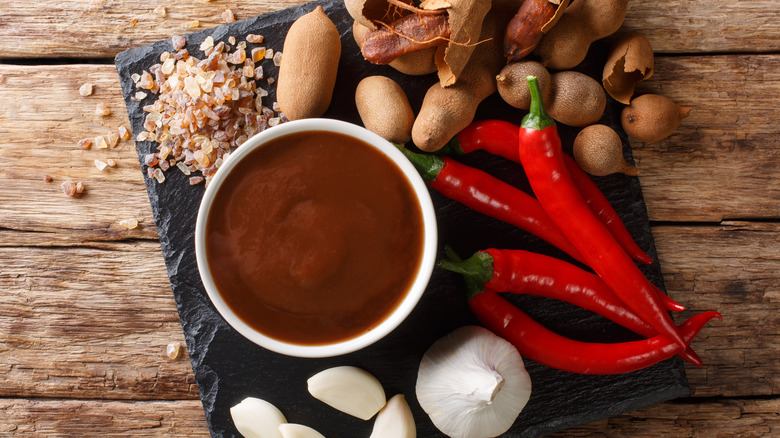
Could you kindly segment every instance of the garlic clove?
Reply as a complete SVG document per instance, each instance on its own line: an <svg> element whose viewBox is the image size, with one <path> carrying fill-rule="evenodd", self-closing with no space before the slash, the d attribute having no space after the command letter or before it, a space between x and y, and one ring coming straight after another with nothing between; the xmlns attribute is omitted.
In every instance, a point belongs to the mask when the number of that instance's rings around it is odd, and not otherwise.
<svg viewBox="0 0 780 438"><path fill-rule="evenodd" d="M530 398L531 382L520 355L513 345L484 328L475 326L464 326L434 343L424 355L419 368L416 389L418 401L438 429L453 438L482 438L499 436L509 429Z"/></svg>
<svg viewBox="0 0 780 438"><path fill-rule="evenodd" d="M403 394L397 394L388 400L385 406L379 412L375 421L373 429L369 438L416 438L416 429L413 416L409 406Z"/></svg>
<svg viewBox="0 0 780 438"><path fill-rule="evenodd" d="M264 400L252 397L248 397L230 409L231 416L235 426L239 433L246 438L283 438L279 430L279 426L287 421L283 414L272 404Z"/></svg>
<svg viewBox="0 0 780 438"><path fill-rule="evenodd" d="M348 366L341 366L324 370L311 377L308 381L308 390L312 396L336 409L361 419L367 420L374 416L385 404L386 398L383 388L377 379L369 373L359 368Z"/></svg>
<svg viewBox="0 0 780 438"><path fill-rule="evenodd" d="M282 438L326 438L314 429L304 425L289 423L281 424L278 428Z"/></svg>

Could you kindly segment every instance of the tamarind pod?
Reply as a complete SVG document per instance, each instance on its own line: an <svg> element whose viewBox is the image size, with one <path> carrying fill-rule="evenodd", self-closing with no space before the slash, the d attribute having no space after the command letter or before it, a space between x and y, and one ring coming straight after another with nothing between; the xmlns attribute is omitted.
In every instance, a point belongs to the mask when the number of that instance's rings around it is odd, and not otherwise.
<svg viewBox="0 0 780 438"><path fill-rule="evenodd" d="M525 0L507 26L504 41L504 54L507 59L507 62L518 61L533 51L543 36L542 27L553 18L556 11L556 5L547 0Z"/></svg>
<svg viewBox="0 0 780 438"><path fill-rule="evenodd" d="M400 55L411 52L446 44L451 34L447 14L424 15L416 14L410 14L390 23L387 27L383 27L367 32L362 44L362 54L367 61L377 64L388 64Z"/></svg>

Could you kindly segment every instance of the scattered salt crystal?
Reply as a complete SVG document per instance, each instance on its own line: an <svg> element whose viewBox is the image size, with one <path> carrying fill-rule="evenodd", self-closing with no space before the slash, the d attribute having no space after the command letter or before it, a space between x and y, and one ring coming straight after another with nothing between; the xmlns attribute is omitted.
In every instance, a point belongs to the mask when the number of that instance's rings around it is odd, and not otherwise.
<svg viewBox="0 0 780 438"><path fill-rule="evenodd" d="M251 53L251 57L254 62L258 62L263 59L264 59L266 52L266 48L264 47L260 47L252 49Z"/></svg>
<svg viewBox="0 0 780 438"><path fill-rule="evenodd" d="M138 226L138 221L135 219L130 218L132 219L123 219L119 221L119 225L124 228L129 230L134 229Z"/></svg>
<svg viewBox="0 0 780 438"><path fill-rule="evenodd" d="M182 349L182 344L179 342L175 342L167 345L166 348L166 356L172 360L178 359L181 355Z"/></svg>
<svg viewBox="0 0 780 438"><path fill-rule="evenodd" d="M183 24L182 27L187 28L196 28L200 26L200 22L197 20L192 20L194 21L189 21Z"/></svg>
<svg viewBox="0 0 780 438"><path fill-rule="evenodd" d="M254 69L254 78L257 80L259 80L263 78L264 76L263 66L259 66Z"/></svg>
<svg viewBox="0 0 780 438"><path fill-rule="evenodd" d="M275 82L275 79L273 77L269 77L267 80L268 84L271 85Z"/></svg>
<svg viewBox="0 0 780 438"><path fill-rule="evenodd" d="M235 36L232 36L232 35L228 37L228 42L230 45L234 45L236 44L236 40Z"/></svg>
<svg viewBox="0 0 780 438"><path fill-rule="evenodd" d="M192 185L196 185L200 183L204 180L204 178L199 176L194 176L189 178L189 184Z"/></svg>
<svg viewBox="0 0 780 438"><path fill-rule="evenodd" d="M117 146L117 145L119 141L119 136L118 134L114 132L110 132L107 136L107 140L108 146L112 148Z"/></svg>
<svg viewBox="0 0 780 438"><path fill-rule="evenodd" d="M132 81L136 84L137 84L141 77L140 74L136 73L133 73L131 76Z"/></svg>
<svg viewBox="0 0 780 438"><path fill-rule="evenodd" d="M281 66L282 60L282 52L276 52L273 56L273 62L276 67Z"/></svg>
<svg viewBox="0 0 780 438"><path fill-rule="evenodd" d="M180 162L176 163L176 165L183 174L189 176L191 173L188 166L182 162Z"/></svg>
<svg viewBox="0 0 780 438"><path fill-rule="evenodd" d="M107 167L107 163L97 159L96 160L95 158L94 163L98 170L102 171Z"/></svg>
<svg viewBox="0 0 780 438"><path fill-rule="evenodd" d="M77 144L77 146L83 149L87 149L90 148L93 143L91 139L81 139Z"/></svg>
<svg viewBox="0 0 780 438"><path fill-rule="evenodd" d="M164 6L162 5L161 5L157 7L152 11L160 17L165 17L167 12Z"/></svg>
<svg viewBox="0 0 780 438"><path fill-rule="evenodd" d="M164 61L161 67L161 72L166 75L171 75L169 74L173 73L175 67L176 59L172 57L170 57Z"/></svg>
<svg viewBox="0 0 780 438"><path fill-rule="evenodd" d="M157 181L158 183L162 183L165 181L165 177L162 170L158 168L154 170L153 176Z"/></svg>
<svg viewBox="0 0 780 438"><path fill-rule="evenodd" d="M278 112L280 110L280 106L279 106L278 102L273 102L272 107L273 110Z"/></svg>
<svg viewBox="0 0 780 438"><path fill-rule="evenodd" d="M265 59L271 59L274 57L274 53L273 49L267 49L264 56Z"/></svg>
<svg viewBox="0 0 780 438"><path fill-rule="evenodd" d="M77 194L82 194L85 188L84 183L80 181L76 183L76 185L75 189Z"/></svg>
<svg viewBox="0 0 780 438"><path fill-rule="evenodd" d="M277 126L281 121L282 120L278 117L273 117L268 120L268 125L272 127L275 126Z"/></svg>
<svg viewBox="0 0 780 438"><path fill-rule="evenodd" d="M93 84L89 83L84 83L79 89L79 94L82 96L87 96L92 95L93 91Z"/></svg>
<svg viewBox="0 0 780 438"><path fill-rule="evenodd" d="M203 42L201 44L199 48L202 51L213 48L214 46L214 40L212 36L207 36Z"/></svg>
<svg viewBox="0 0 780 438"><path fill-rule="evenodd" d="M264 39L265 38L261 35L255 34L248 34L246 37L246 41L250 43L262 43Z"/></svg>
<svg viewBox="0 0 780 438"><path fill-rule="evenodd" d="M128 128L124 125L121 125L117 128L120 138L124 140L128 140L131 139L131 134Z"/></svg>
<svg viewBox="0 0 780 438"><path fill-rule="evenodd" d="M95 114L101 116L106 116L110 114L110 109L103 103L97 103L95 111Z"/></svg>
<svg viewBox="0 0 780 438"><path fill-rule="evenodd" d="M108 145L104 137L103 136L99 136L95 138L95 145L100 149L107 149Z"/></svg>
<svg viewBox="0 0 780 438"><path fill-rule="evenodd" d="M147 93L142 91L139 91L135 93L134 98L135 101L139 101L144 99L147 95Z"/></svg>
<svg viewBox="0 0 780 438"><path fill-rule="evenodd" d="M133 27L135 27L138 22L138 20L137 18L133 18L130 22L130 26Z"/></svg>
<svg viewBox="0 0 780 438"><path fill-rule="evenodd" d="M171 42L172 40L172 45L174 50L177 51L181 50L186 45L186 41L184 37L177 35L172 37Z"/></svg>
<svg viewBox="0 0 780 438"><path fill-rule="evenodd" d="M236 21L235 15L234 14L231 9L227 9L223 12L222 16L225 22L227 23L231 23Z"/></svg>
<svg viewBox="0 0 780 438"><path fill-rule="evenodd" d="M115 167L116 165L116 164L115 160L112 159L108 159L107 161L107 165L110 167Z"/></svg>
<svg viewBox="0 0 780 438"><path fill-rule="evenodd" d="M67 180L61 184L61 187L63 191L67 196L72 197L76 197L77 195L76 186L77 186L76 182L69 180Z"/></svg>

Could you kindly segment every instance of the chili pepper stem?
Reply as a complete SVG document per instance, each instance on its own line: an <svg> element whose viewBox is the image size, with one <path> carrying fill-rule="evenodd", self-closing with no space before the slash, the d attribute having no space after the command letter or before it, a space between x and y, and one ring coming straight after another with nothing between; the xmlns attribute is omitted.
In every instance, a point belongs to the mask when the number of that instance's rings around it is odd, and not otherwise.
<svg viewBox="0 0 780 438"><path fill-rule="evenodd" d="M427 181L434 181L444 166L444 160L441 158L433 155L425 154L418 154L411 151L401 145L393 143L417 169L423 178Z"/></svg>
<svg viewBox="0 0 780 438"><path fill-rule="evenodd" d="M521 124L522 128L528 128L540 131L555 125L555 121L546 113L541 95L541 93L536 76L527 76L527 80L529 85L531 97L531 103L528 114L523 119Z"/></svg>
<svg viewBox="0 0 780 438"><path fill-rule="evenodd" d="M478 252L471 257L465 260L456 260L442 259L437 262L437 266L443 269L463 275L468 289L468 297L470 298L484 290L484 285L492 279L493 271L493 258L488 254L484 252Z"/></svg>

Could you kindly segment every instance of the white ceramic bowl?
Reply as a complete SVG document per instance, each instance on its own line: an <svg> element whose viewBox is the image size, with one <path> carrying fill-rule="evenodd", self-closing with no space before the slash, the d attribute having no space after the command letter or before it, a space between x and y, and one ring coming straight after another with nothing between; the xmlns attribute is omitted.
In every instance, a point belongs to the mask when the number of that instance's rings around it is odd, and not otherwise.
<svg viewBox="0 0 780 438"><path fill-rule="evenodd" d="M396 147L378 135L362 127L346 122L330 119L307 119L284 123L255 135L228 157L214 176L202 199L196 223L195 244L198 268L205 288L216 309L231 326L248 339L260 346L281 354L302 357L327 357L349 353L366 347L384 337L393 330L409 315L420 299L429 281L435 262L437 242L437 228L434 208L426 185L414 167ZM424 231L423 253L418 271L410 289L400 304L388 316L372 329L354 338L327 345L302 345L289 343L266 336L241 320L228 306L217 289L207 262L205 232L210 209L218 191L228 173L246 156L269 141L286 135L307 131L329 131L346 135L362 140L385 154L400 168L414 190L422 212Z"/></svg>

